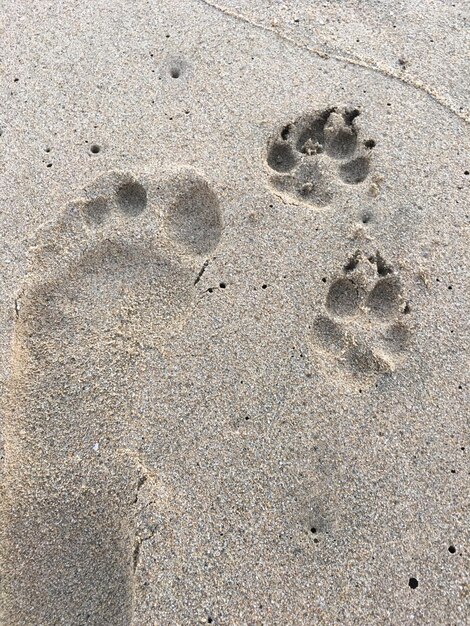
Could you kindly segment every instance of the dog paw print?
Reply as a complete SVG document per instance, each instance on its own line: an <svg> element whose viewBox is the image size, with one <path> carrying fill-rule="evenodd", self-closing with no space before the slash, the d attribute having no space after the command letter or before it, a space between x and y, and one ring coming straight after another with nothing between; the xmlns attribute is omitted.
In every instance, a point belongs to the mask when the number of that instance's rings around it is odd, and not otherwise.
<svg viewBox="0 0 470 626"><path fill-rule="evenodd" d="M320 357L323 364L332 369L337 369L362 383L372 382L378 376L393 372L404 360L410 341L410 332L406 317L410 309L404 298L402 282L391 266L385 263L380 253L367 256L357 251L344 266L342 274L334 279L329 285L325 300L325 311L316 317L311 327L312 348Z"/></svg>
<svg viewBox="0 0 470 626"><path fill-rule="evenodd" d="M288 200L320 207L328 205L332 199L337 184L355 185L363 182L369 174L371 154L376 142L372 139L362 140L355 121L361 112L357 109L340 109L335 107L320 112L301 116L297 120L282 127L268 142L266 161L270 171L270 183L275 190L286 196Z"/></svg>

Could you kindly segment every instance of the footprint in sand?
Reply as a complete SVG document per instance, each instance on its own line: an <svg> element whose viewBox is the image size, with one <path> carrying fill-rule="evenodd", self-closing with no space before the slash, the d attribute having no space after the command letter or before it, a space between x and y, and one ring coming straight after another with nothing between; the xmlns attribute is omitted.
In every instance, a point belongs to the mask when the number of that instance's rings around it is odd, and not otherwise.
<svg viewBox="0 0 470 626"><path fill-rule="evenodd" d="M311 344L313 352L320 357L322 365L332 372L338 371L343 373L363 387L372 384L380 375L394 372L403 361L410 342L410 334L409 325L405 320L410 307L404 300L401 280L390 265L386 264L379 253L366 255L358 250L344 266L342 274L330 283L325 302L325 313L317 316L313 322L311 329Z"/></svg>
<svg viewBox="0 0 470 626"><path fill-rule="evenodd" d="M84 198L70 205L56 222L40 230L31 251L31 267L22 293L17 302L17 317L12 349L12 375L6 401L6 449L7 499L3 505L5 525L2 573L3 594L2 623L14 626L29 624L129 625L132 611L134 534L132 509L143 477L125 449L125 437L135 403L133 390L144 383L145 361L191 310L195 279L207 256L217 246L222 230L222 218L217 197L203 177L188 169L180 169L157 180L118 172L106 173L85 190Z"/></svg>
<svg viewBox="0 0 470 626"><path fill-rule="evenodd" d="M356 118L361 114L358 109L341 109L334 107L323 111L302 116L279 129L268 141L266 160L270 172L269 179L272 188L278 193L285 196L287 201L300 202L317 207L324 207L330 203L338 184L355 185L364 182L369 173L371 152L375 145L375 141L371 139L363 140L356 125Z"/></svg>

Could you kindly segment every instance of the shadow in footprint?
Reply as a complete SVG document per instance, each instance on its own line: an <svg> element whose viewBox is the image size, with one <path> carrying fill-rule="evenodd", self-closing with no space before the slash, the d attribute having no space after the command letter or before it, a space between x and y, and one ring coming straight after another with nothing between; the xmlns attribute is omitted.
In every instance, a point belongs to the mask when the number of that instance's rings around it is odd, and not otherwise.
<svg viewBox="0 0 470 626"><path fill-rule="evenodd" d="M342 317L347 316L353 316L357 312L360 300L360 294L358 288L351 280L344 278L339 278L332 283L327 295L326 306L327 308L333 315Z"/></svg>
<svg viewBox="0 0 470 626"><path fill-rule="evenodd" d="M379 318L386 318L395 314L399 308L401 297L401 288L398 280L393 277L387 277L378 281L368 296L367 301L367 305L371 314Z"/></svg>

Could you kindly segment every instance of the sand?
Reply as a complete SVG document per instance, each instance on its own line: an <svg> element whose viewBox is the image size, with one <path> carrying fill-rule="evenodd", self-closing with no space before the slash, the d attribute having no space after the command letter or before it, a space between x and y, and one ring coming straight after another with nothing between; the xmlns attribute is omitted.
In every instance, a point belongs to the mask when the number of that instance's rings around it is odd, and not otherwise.
<svg viewBox="0 0 470 626"><path fill-rule="evenodd" d="M1 192L1 431L1 625L18 625L377 624L462 625L470 614L468 367L469 48L466 3L235 1L49 3L6 1L2 9Z"/></svg>

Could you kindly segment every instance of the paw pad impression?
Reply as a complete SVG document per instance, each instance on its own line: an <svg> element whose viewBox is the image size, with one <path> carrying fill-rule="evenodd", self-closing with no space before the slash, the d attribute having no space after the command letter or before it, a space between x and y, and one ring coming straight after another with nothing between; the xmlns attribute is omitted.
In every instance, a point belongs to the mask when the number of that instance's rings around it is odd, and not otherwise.
<svg viewBox="0 0 470 626"><path fill-rule="evenodd" d="M403 297L403 289L401 280L390 265L385 262L379 253L367 256L358 251L348 261L343 268L342 274L330 282L325 301L325 311L316 317L311 328L311 337L314 350L319 353L332 369L337 368L355 378L369 378L394 371L398 365L402 362L410 342L410 331L405 318L410 309Z"/></svg>
<svg viewBox="0 0 470 626"><path fill-rule="evenodd" d="M362 140L355 121L360 114L358 109L341 109L334 107L323 111L301 116L297 120L282 127L268 142L266 161L271 172L270 177L271 185L290 199L304 202L310 205L321 207L329 204L333 196L335 182L353 185L363 182L369 175L371 152L376 143L373 139Z"/></svg>

